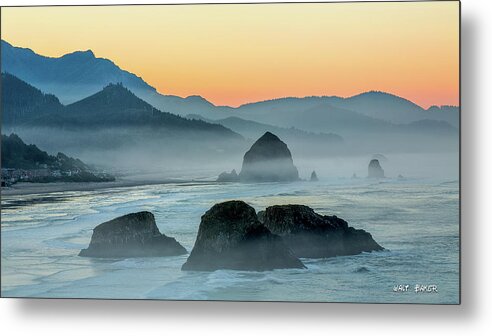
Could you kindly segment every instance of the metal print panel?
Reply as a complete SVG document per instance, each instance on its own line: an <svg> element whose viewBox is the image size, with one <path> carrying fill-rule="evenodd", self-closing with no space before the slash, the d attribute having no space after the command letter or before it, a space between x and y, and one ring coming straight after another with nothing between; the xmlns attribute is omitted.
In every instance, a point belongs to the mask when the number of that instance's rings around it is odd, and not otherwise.
<svg viewBox="0 0 492 336"><path fill-rule="evenodd" d="M460 112L459 69L460 7L456 1L420 2L142 5L118 6L2 7L1 12L2 127L1 156L1 297L326 302L460 304L460 183L459 176Z"/></svg>

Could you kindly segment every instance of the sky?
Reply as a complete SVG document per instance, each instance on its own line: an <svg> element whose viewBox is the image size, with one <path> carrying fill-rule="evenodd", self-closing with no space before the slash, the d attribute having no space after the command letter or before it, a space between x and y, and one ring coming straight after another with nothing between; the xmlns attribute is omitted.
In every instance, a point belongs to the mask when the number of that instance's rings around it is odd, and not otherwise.
<svg viewBox="0 0 492 336"><path fill-rule="evenodd" d="M42 55L56 57L78 50L92 50L96 56L110 59L122 68L141 77L161 93L181 96L200 95L216 105L238 106L245 103L290 96L295 97L333 95L345 97L372 90L385 91L408 99L426 108L432 105L459 105L459 3L454 1L436 1L432 2L382 3L328 3L306 4L124 6L48 7L3 7L1 11L1 38L16 46L27 47Z"/></svg>

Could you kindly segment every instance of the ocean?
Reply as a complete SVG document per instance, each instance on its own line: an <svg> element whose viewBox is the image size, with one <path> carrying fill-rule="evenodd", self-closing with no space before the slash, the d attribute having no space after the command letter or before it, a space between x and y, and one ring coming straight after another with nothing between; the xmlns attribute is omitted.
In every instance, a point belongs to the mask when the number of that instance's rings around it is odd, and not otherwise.
<svg viewBox="0 0 492 336"><path fill-rule="evenodd" d="M1 241L1 289L3 297L88 298L194 300L289 301L385 303L421 303L456 304L459 300L459 181L451 179L389 179L375 180L361 179L336 179L313 182L245 184L234 183L226 184L200 182L167 184L23 196L2 196ZM244 200L258 211L275 204L305 204L322 214L336 215L346 220L350 226L368 231L386 250L358 255L320 259L301 259L308 268L253 272L222 270L211 272L185 272L180 269L188 256L150 258L98 259L79 257L78 252L89 245L93 227L103 222L124 214L145 210L154 213L160 232L177 239L188 251L192 249L202 215L215 203L235 199Z"/></svg>

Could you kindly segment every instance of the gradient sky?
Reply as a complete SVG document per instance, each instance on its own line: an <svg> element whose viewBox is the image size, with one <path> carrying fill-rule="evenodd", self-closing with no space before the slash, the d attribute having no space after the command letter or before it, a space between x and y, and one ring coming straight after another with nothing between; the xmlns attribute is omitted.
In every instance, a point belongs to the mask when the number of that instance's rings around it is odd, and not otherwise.
<svg viewBox="0 0 492 336"><path fill-rule="evenodd" d="M459 3L451 1L432 2L229 5L131 6L1 8L1 33L3 39L16 46L27 47L42 55L59 56L77 50L92 49L96 56L110 59L122 68L140 76L161 93L183 96L200 95L217 105L237 106L244 103L287 96L336 95L345 97L371 90L385 91L407 98L424 107L432 105L459 105Z"/></svg>

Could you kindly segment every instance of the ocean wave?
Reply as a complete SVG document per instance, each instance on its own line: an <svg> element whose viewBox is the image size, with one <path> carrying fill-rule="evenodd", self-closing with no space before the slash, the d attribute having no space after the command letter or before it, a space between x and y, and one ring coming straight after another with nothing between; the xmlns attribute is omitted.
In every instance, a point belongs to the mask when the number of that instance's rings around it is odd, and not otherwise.
<svg viewBox="0 0 492 336"><path fill-rule="evenodd" d="M13 227L2 231L2 264L13 276L5 277L2 273L2 290L7 289L9 295L30 296L98 297L203 300L209 299L359 301L359 302L396 300L388 285L397 279L436 279L442 287L442 296L432 300L443 302L452 300L457 291L453 290L459 276L459 265L451 263L459 253L457 200L449 201L448 192L455 192L451 180L443 183L419 181L417 185L408 183L403 185L374 183L352 187L348 185L314 187L310 184L292 186L276 184L209 187L166 186L176 193L170 197L167 192L156 195L160 187L113 191L102 194L89 195L66 202L45 203L16 210L1 211L6 224ZM188 256L156 258L129 258L100 260L77 257L78 250L90 241L92 229L98 224L128 212L146 208L156 214L157 223L163 232L174 237L190 250L195 241L201 215L217 200L237 198L245 199L259 210L267 205L290 201L292 196L313 207L320 213L338 214L352 226L366 228L381 245L393 249L350 256L316 259L301 259L308 269L290 269L261 272L251 272L222 270L213 272L182 272L181 267ZM369 221L379 213L385 213L378 221ZM43 279L42 274L53 274ZM43 282L29 285L32 281ZM15 231L15 226L24 228Z"/></svg>

